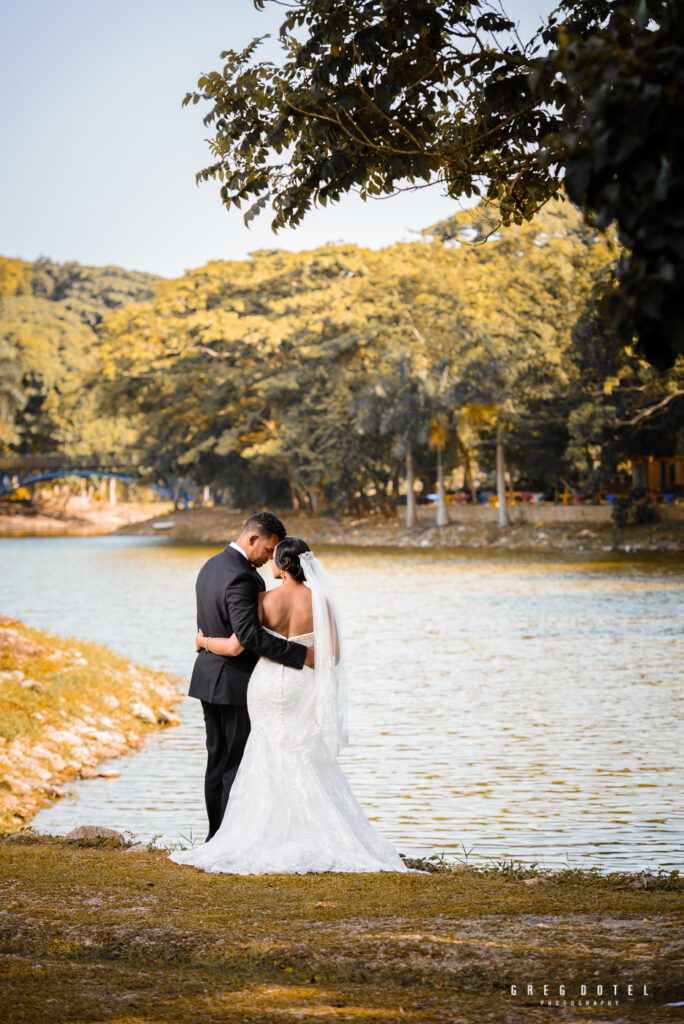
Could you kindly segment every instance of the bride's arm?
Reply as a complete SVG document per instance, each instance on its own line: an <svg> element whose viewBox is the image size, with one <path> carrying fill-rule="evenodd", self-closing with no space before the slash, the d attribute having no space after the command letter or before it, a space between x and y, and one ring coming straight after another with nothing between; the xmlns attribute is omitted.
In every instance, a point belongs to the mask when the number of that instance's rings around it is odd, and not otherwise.
<svg viewBox="0 0 684 1024"><path fill-rule="evenodd" d="M205 637L201 629L196 633L196 651L206 650L214 654L225 656L235 656L241 653L245 649L234 634L227 638L223 637Z"/></svg>

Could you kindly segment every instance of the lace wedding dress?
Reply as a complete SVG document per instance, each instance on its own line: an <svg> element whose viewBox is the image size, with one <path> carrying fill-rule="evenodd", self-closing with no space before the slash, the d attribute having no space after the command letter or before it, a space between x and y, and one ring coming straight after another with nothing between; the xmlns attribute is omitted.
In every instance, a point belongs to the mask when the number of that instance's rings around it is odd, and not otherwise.
<svg viewBox="0 0 684 1024"><path fill-rule="evenodd" d="M404 871L408 870L390 843L378 833L366 817L332 751L322 736L315 705L314 671L306 667L299 671L261 658L249 681L248 702L251 731L220 829L205 845L171 854L171 860L215 872L239 874ZM313 632L288 638L312 647Z"/></svg>

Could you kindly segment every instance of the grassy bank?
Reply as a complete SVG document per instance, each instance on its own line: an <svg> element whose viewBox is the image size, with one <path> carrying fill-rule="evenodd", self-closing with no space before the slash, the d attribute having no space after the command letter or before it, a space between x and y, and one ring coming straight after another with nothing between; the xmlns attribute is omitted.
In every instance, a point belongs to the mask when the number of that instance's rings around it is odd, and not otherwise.
<svg viewBox="0 0 684 1024"><path fill-rule="evenodd" d="M3 1020L11 1024L105 1021L119 1024L221 1022L238 1024L316 1019L384 1024L398 1020L416 1024L545 1021L674 1021L680 1017L662 1004L684 999L681 971L681 942L684 902L680 881L670 874L647 882L621 875L607 878L570 870L545 879L509 868L408 875L327 875L243 877L211 875L170 863L163 852L61 841L24 833L0 841L0 877L2 886ZM550 1010L539 1005L544 983L555 998L562 983L575 1006ZM582 982L597 1006L577 1007ZM596 996L596 984L604 984L604 997ZM532 997L521 986L535 985Z"/></svg>
<svg viewBox="0 0 684 1024"><path fill-rule="evenodd" d="M517 523L501 529L494 523L474 523L460 518L458 509L451 510L453 521L444 527L435 527L435 510L421 506L418 526L408 531L400 519L342 517L338 519L328 516L283 512L282 517L291 535L304 537L310 544L435 549L451 548L508 550L591 551L662 551L684 554L684 519L631 526L618 530L612 522ZM127 534L164 536L190 542L224 543L238 534L247 513L222 508L208 509L176 510L169 514L121 528Z"/></svg>
<svg viewBox="0 0 684 1024"><path fill-rule="evenodd" d="M43 803L63 795L63 784L76 776L93 777L100 774L99 763L143 744L145 735L152 729L179 721L171 709L181 698L174 679L140 667L98 645L60 638L0 616L0 832L13 831L23 826Z"/></svg>

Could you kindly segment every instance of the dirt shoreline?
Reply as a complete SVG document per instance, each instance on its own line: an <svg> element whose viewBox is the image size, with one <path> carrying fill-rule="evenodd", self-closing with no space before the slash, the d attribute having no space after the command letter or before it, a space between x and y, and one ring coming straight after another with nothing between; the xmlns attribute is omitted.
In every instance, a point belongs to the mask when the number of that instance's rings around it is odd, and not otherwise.
<svg viewBox="0 0 684 1024"><path fill-rule="evenodd" d="M100 763L142 746L149 730L180 723L172 708L183 698L177 681L165 674L140 667L106 649L91 643L68 640L29 627L0 615L0 833L16 831L24 826L43 805L64 795L64 784L75 778L110 777L120 774L114 769L101 770Z"/></svg>
<svg viewBox="0 0 684 1024"><path fill-rule="evenodd" d="M419 521L415 528L408 530L400 518L331 516L296 513L291 510L277 510L291 534L305 537L311 545L441 550L446 549L520 551L615 552L665 552L675 555L684 554L684 516L617 529L601 508L602 520L594 521L588 508L560 510L568 513L564 521L554 521L559 512L555 506L540 513L549 517L536 522L517 521L525 512L517 507L512 510L512 524L502 529L493 521L472 520L479 509L450 510L451 521L445 527L436 527L434 508L419 507ZM66 516L0 514L0 537L47 536L88 536L113 534L166 537L190 543L222 544L236 536L249 511L220 508L173 510L163 504L106 506L96 503L94 507L73 510Z"/></svg>
<svg viewBox="0 0 684 1024"><path fill-rule="evenodd" d="M84 500L75 495L69 502L65 511L59 514L50 511L49 506L43 509L36 509L20 506L12 509L6 501L0 508L0 537L57 536L89 536L113 533L123 526L156 517L173 508L170 502L153 502L147 503L119 502L115 505Z"/></svg>
<svg viewBox="0 0 684 1024"><path fill-rule="evenodd" d="M434 509L421 509L418 526L410 530L398 519L345 517L339 519L283 511L281 515L290 534L303 537L312 545L441 550L446 549L592 552L665 552L684 555L684 519L632 526L619 530L610 522L574 522L515 523L502 529L493 523L459 521L457 509L453 513L454 521L443 527L434 526ZM163 536L189 542L223 543L237 535L247 513L217 508L179 511L121 528L120 533L139 536Z"/></svg>

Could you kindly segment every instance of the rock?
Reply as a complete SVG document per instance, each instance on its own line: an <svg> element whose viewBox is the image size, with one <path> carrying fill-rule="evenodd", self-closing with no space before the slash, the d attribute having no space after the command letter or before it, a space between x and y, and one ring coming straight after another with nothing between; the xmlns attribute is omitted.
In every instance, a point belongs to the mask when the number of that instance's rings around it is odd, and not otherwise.
<svg viewBox="0 0 684 1024"><path fill-rule="evenodd" d="M464 863L458 862L450 865L450 872L455 873L465 871L470 871L471 867Z"/></svg>
<svg viewBox="0 0 684 1024"><path fill-rule="evenodd" d="M546 879L541 876L535 876L523 880L523 884L527 886L531 886L546 883L547 879Z"/></svg>
<svg viewBox="0 0 684 1024"><path fill-rule="evenodd" d="M98 772L99 777L107 779L110 778L116 778L121 776L121 772L116 769L106 769Z"/></svg>
<svg viewBox="0 0 684 1024"><path fill-rule="evenodd" d="M146 844L142 843L136 843L126 849L126 853L134 852L138 853L141 852L147 852L148 848Z"/></svg>
<svg viewBox="0 0 684 1024"><path fill-rule="evenodd" d="M5 781L12 792L20 796L28 796L31 792L31 787L21 780L6 774Z"/></svg>
<svg viewBox="0 0 684 1024"><path fill-rule="evenodd" d="M180 725L180 718L167 708L161 707L156 710L157 712L156 717L158 722L161 722L173 725Z"/></svg>
<svg viewBox="0 0 684 1024"><path fill-rule="evenodd" d="M52 783L47 783L41 787L43 791L48 797L57 798L62 798L65 794L64 789Z"/></svg>
<svg viewBox="0 0 684 1024"><path fill-rule="evenodd" d="M19 659L34 656L48 654L47 650L42 646L29 638L21 635L14 629L8 629L6 630L0 630L0 649L7 649L11 656Z"/></svg>
<svg viewBox="0 0 684 1024"><path fill-rule="evenodd" d="M628 887L632 889L647 889L652 888L657 881L657 877L649 874L645 874L638 877L630 882Z"/></svg>
<svg viewBox="0 0 684 1024"><path fill-rule="evenodd" d="M131 707L132 714L142 720L154 725L157 725L157 718L151 708L139 701L134 701Z"/></svg>
<svg viewBox="0 0 684 1024"><path fill-rule="evenodd" d="M5 681L12 682L21 682L24 678L24 673L20 670L17 669L13 670L8 670L0 673L0 678Z"/></svg>
<svg viewBox="0 0 684 1024"><path fill-rule="evenodd" d="M91 766L87 765L83 765L80 769L80 775L82 779L89 779L96 778L99 774L98 770Z"/></svg>
<svg viewBox="0 0 684 1024"><path fill-rule="evenodd" d="M44 738L54 741L61 745L66 744L70 746L81 747L85 744L82 736L72 729L64 728L59 729L49 726L44 730L43 734Z"/></svg>
<svg viewBox="0 0 684 1024"><path fill-rule="evenodd" d="M67 762L60 754L55 751L50 750L46 748L41 744L35 744L32 751L33 757L41 760L47 762L50 766L53 772L62 772L67 766Z"/></svg>
<svg viewBox="0 0 684 1024"><path fill-rule="evenodd" d="M65 835L65 840L69 841L90 840L100 839L113 841L118 845L125 845L126 841L121 833L113 829L99 826L86 825L77 827Z"/></svg>
<svg viewBox="0 0 684 1024"><path fill-rule="evenodd" d="M117 746L94 745L90 747L90 753L94 755L98 761L111 760L119 756L121 752L121 748Z"/></svg>

